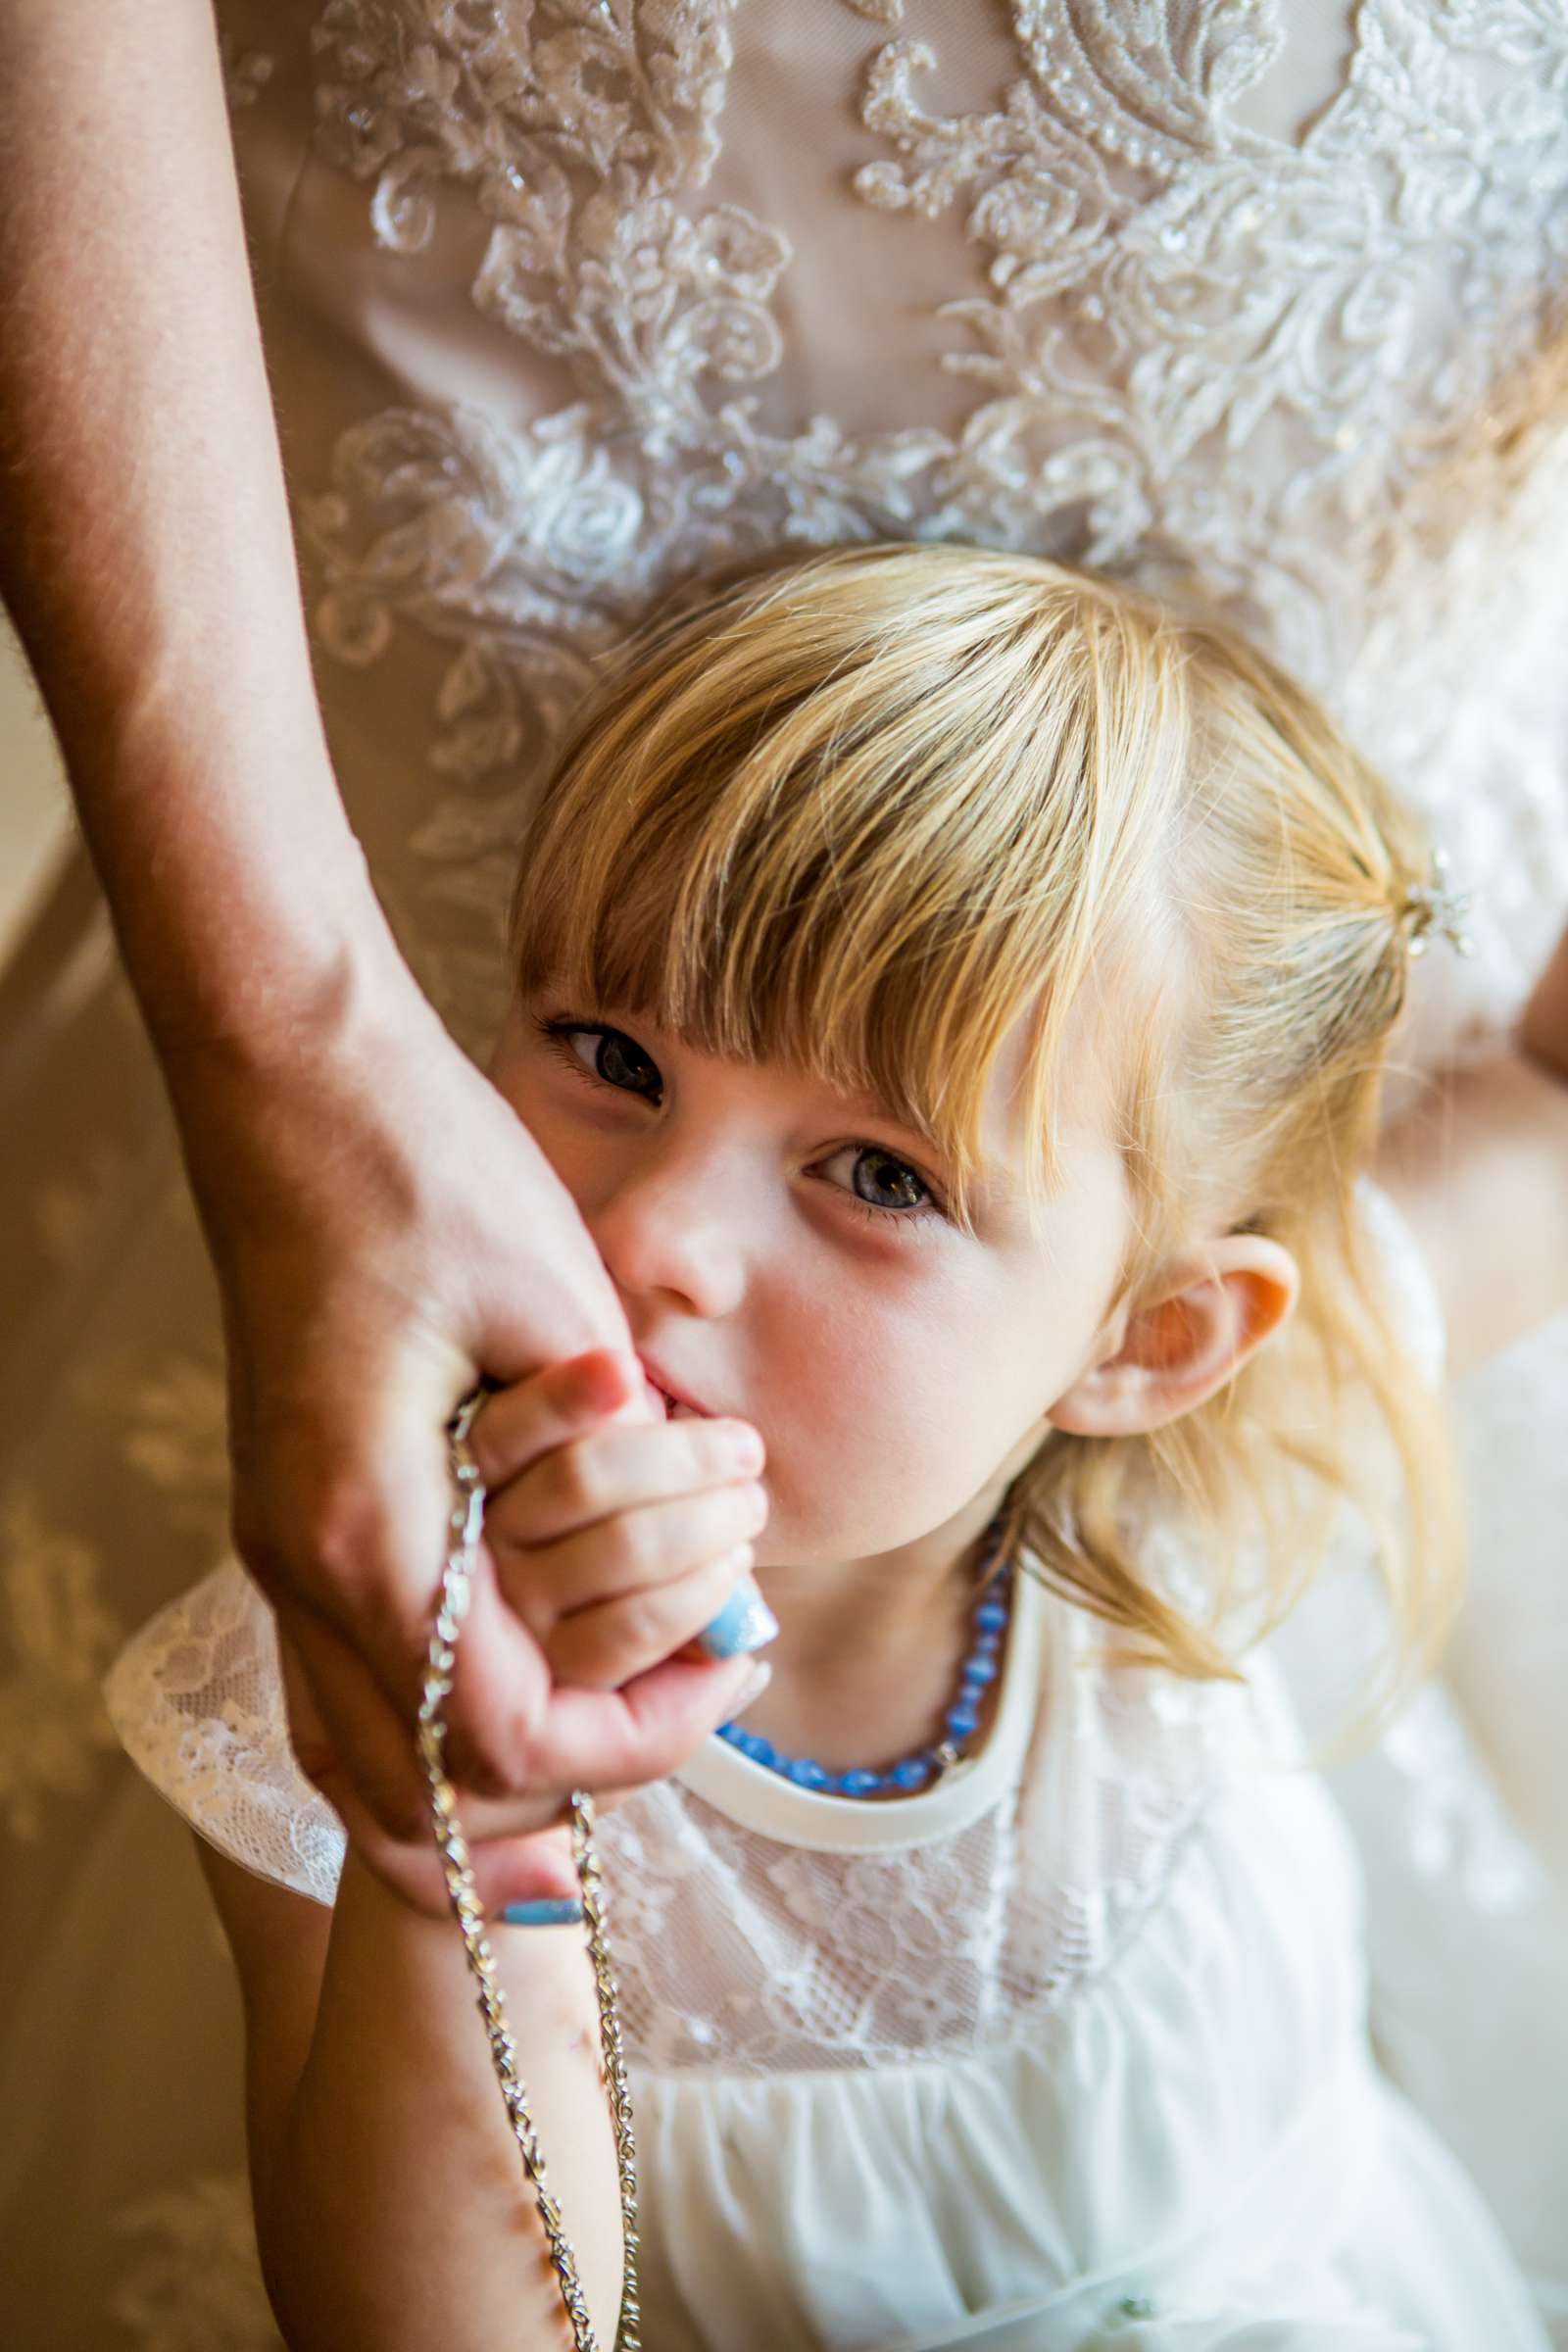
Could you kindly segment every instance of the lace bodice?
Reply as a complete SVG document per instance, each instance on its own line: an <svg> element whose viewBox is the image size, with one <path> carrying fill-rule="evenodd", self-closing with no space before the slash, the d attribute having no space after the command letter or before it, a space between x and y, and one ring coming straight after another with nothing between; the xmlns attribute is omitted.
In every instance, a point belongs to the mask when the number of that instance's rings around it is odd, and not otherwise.
<svg viewBox="0 0 1568 2352"><path fill-rule="evenodd" d="M1568 617L1555 551L1568 506L1564 469L1541 462L1528 497L1500 521L1444 470L1458 436L1535 346L1544 315L1568 287L1568 22L1555 0L1308 0L1015 1L1009 15L919 1L547 0L531 11L439 0L332 0L323 8L226 0L239 144L253 180L265 302L286 367L293 306L312 290L305 232L318 203L396 394L338 421L296 466L315 625L330 663L385 670L394 645L435 654L416 733L447 783L413 841L422 908L500 909L519 800L592 662L665 584L708 560L771 543L907 534L958 537L1091 560L1239 618L1324 694L1435 819L1484 901L1475 967L1426 976L1431 1042L1497 1026L1517 1001L1568 896L1568 691L1549 653ZM444 1000L475 1011L484 956L438 920L422 925ZM299 78L314 81L316 173L296 155Z"/></svg>

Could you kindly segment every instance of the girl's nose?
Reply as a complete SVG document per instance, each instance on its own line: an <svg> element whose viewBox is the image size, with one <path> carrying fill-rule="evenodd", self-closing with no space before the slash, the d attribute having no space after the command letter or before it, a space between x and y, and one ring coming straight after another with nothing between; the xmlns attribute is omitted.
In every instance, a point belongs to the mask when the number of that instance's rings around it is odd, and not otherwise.
<svg viewBox="0 0 1568 2352"><path fill-rule="evenodd" d="M691 1311L711 1319L734 1312L744 1291L744 1241L737 1222L716 1198L719 1174L711 1165L652 1156L638 1168L627 1171L600 1200L588 1223L610 1275L624 1296L674 1295Z"/></svg>

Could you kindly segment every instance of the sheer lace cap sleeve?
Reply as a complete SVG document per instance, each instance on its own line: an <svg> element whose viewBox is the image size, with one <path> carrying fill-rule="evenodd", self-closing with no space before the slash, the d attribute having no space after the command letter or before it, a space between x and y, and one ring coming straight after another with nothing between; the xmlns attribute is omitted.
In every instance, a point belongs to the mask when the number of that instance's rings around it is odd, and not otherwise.
<svg viewBox="0 0 1568 2352"><path fill-rule="evenodd" d="M156 1788L213 1846L255 1873L329 1906L333 1902L346 1845L339 1816L300 1770L289 1743L274 1620L265 1599L235 1560L228 1560L148 1622L117 1659L103 1687L111 1721L129 1756Z"/></svg>

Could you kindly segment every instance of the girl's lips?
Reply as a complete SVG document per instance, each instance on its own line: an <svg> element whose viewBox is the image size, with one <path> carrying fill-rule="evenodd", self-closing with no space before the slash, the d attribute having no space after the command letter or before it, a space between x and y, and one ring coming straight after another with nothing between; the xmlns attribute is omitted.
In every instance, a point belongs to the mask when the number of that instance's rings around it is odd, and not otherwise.
<svg viewBox="0 0 1568 2352"><path fill-rule="evenodd" d="M658 1403L665 1418L673 1418L678 1411L697 1417L711 1417L706 1409L694 1403L679 1393L665 1388L644 1361L645 1382L652 1396Z"/></svg>

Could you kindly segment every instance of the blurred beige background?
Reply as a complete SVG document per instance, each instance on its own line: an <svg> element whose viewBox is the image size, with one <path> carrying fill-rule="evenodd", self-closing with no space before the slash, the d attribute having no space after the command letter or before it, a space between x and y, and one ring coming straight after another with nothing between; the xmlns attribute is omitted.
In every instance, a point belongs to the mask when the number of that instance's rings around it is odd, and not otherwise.
<svg viewBox="0 0 1568 2352"><path fill-rule="evenodd" d="M0 611L0 959L4 956L28 907L45 885L67 839L68 809L58 752L23 657L4 615Z"/></svg>

